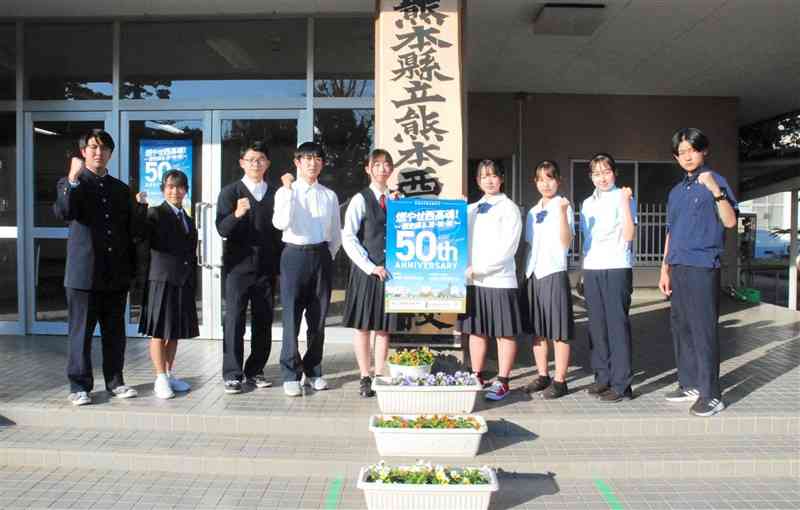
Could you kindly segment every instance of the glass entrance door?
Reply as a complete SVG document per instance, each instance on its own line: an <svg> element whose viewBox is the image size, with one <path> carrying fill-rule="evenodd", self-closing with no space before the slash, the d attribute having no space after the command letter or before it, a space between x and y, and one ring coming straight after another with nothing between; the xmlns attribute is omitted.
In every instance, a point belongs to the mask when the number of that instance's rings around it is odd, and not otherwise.
<svg viewBox="0 0 800 510"><path fill-rule="evenodd" d="M163 173L174 168L185 172L189 180L189 188L184 209L199 227L204 219L204 205L212 201L211 178L206 174L211 167L211 111L181 111L177 112L123 112L121 122L122 129L121 138L122 144L123 180L129 184L133 192L146 191L150 207L156 207L164 201L160 193L160 184ZM211 289L213 285L210 273L197 270L196 293L196 305L201 337L210 338L214 336L214 324L212 318L213 302L216 298ZM137 336L142 303L142 288L132 287L129 301L128 336ZM203 254L198 252L201 262Z"/></svg>
<svg viewBox="0 0 800 510"><path fill-rule="evenodd" d="M216 325L213 337L222 338L222 320L225 310L224 290L225 278L221 270L222 251L224 240L218 236L214 223L216 216L216 199L222 187L241 179L244 174L239 164L240 149L250 142L258 140L265 142L268 148L271 162L266 178L270 186L279 186L281 175L294 169L293 156L298 140L298 125L300 118L298 111L215 111L213 115L212 169L211 176L214 192L209 204L203 211L207 218L203 221L205 245L199 248L209 256L204 262L204 272L210 272L213 285L212 291L219 300L214 302L212 314ZM280 326L281 312L277 291L273 326Z"/></svg>
<svg viewBox="0 0 800 510"><path fill-rule="evenodd" d="M111 114L106 112L39 112L25 114L25 155L26 203L30 209L26 215L26 244L30 265L26 273L28 316L28 331L34 334L67 334L67 315L66 296L63 284L66 258L66 244L68 229L64 222L55 217L53 206L56 196L56 182L68 174L68 155L77 151L77 140L84 133L93 128L105 129L110 132ZM116 177L120 177L113 157L109 164L109 172Z"/></svg>

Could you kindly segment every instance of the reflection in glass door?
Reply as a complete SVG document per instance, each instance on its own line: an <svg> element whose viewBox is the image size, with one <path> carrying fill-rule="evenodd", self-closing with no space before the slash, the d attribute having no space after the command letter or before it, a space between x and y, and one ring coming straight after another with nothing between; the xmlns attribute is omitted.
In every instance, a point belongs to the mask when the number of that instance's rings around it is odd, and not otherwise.
<svg viewBox="0 0 800 510"><path fill-rule="evenodd" d="M27 278L29 319L29 332L36 334L65 334L67 327L67 311L65 290L63 285L66 257L67 224L55 217L53 210L56 194L56 182L68 172L68 155L77 151L77 139L88 130L96 128L107 129L110 124L110 113L100 112L83 112L77 113L59 112L55 113L26 113L25 134L26 202L32 210L32 214L26 214L27 240L27 252L31 257ZM110 174L117 176L116 169L109 167Z"/></svg>
<svg viewBox="0 0 800 510"><path fill-rule="evenodd" d="M298 140L298 115L294 111L221 111L214 113L213 174L215 193L213 199L214 204L221 188L242 178L243 172L239 165L241 147L253 141L258 140L265 142L269 150L271 164L266 176L269 186L279 186L281 175L294 169L293 156ZM213 225L216 211L213 207L208 226L214 233L206 238L212 239L210 267L213 275L213 282L220 282L213 292L220 298L219 305L214 311L219 325L215 336L222 336L221 321L225 311L224 290L224 276L221 271L221 257L223 240L219 237ZM280 326L281 312L278 293L276 288L275 303L274 326ZM249 325L249 311L247 321Z"/></svg>
<svg viewBox="0 0 800 510"><path fill-rule="evenodd" d="M0 334L24 334L24 325L20 318L20 302L22 293L19 288L18 279L25 272L18 268L18 237L22 229L17 228L18 222L17 149L16 136L17 126L15 112L0 113L0 181L2 185L0 189L0 290Z"/></svg>
<svg viewBox="0 0 800 510"><path fill-rule="evenodd" d="M122 176L134 192L147 191L150 207L157 207L164 200L160 195L160 184L163 173L174 168L184 171L189 179L189 187L185 207L186 212L200 227L204 217L204 207L212 201L210 186L204 186L204 171L209 168L210 148L210 112L127 112L122 114L122 159L127 175ZM211 276L198 268L195 286L196 306L200 328L200 335L205 338L213 336L213 327L209 318L213 300ZM128 335L137 335L142 301L142 290L138 285L131 289L128 325ZM201 263L203 258L202 253L198 253Z"/></svg>

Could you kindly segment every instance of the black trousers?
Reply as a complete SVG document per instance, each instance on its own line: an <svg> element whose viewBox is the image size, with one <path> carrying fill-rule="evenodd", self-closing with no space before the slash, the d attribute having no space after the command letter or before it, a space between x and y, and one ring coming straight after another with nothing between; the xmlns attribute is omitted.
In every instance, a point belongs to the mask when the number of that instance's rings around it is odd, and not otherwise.
<svg viewBox="0 0 800 510"><path fill-rule="evenodd" d="M68 333L69 349L67 371L71 392L93 391L94 381L91 354L93 333L96 323L100 324L104 376L106 389L110 391L124 384L123 373L126 337L124 313L127 295L127 291L102 292L65 288L68 308Z"/></svg>
<svg viewBox="0 0 800 510"><path fill-rule="evenodd" d="M591 363L596 382L608 385L621 395L630 387L632 380L632 350L631 329L629 317L632 289L632 269L627 268L600 270L583 270L584 289L589 321L588 328L591 353Z"/></svg>
<svg viewBox="0 0 800 510"><path fill-rule="evenodd" d="M234 273L227 273L225 285L226 307L223 328L223 380L241 380L245 377L252 377L262 374L271 350L274 300L274 276L251 273ZM251 351L246 361L244 361L244 336L246 324L246 312L249 303L251 311Z"/></svg>
<svg viewBox="0 0 800 510"><path fill-rule="evenodd" d="M671 326L679 383L681 387L698 389L701 398L708 399L721 398L721 391L719 381L719 370L720 360L718 331L720 271L716 269L681 265L672 265L671 270Z"/></svg>
<svg viewBox="0 0 800 510"><path fill-rule="evenodd" d="M333 262L327 244L324 243L313 249L301 249L287 244L281 255L280 290L283 310L283 335L280 362L283 381L299 381L304 373L309 377L322 377L321 364L323 353L325 322L330 301L332 284ZM298 349L298 338L300 322L304 312L307 328L307 350L301 360Z"/></svg>

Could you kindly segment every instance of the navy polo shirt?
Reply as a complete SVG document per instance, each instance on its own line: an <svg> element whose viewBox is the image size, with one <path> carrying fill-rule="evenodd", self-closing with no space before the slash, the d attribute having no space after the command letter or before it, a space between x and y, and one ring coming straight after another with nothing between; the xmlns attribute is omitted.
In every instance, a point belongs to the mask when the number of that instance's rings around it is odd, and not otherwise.
<svg viewBox="0 0 800 510"><path fill-rule="evenodd" d="M682 180L673 187L669 194L667 208L667 226L670 237L666 264L716 268L720 267L720 257L724 249L725 228L719 218L714 196L705 186L696 180L701 172L710 171L721 189L725 191L732 207L738 211L738 205L733 192L725 178L707 167L702 167L691 175L687 174Z"/></svg>

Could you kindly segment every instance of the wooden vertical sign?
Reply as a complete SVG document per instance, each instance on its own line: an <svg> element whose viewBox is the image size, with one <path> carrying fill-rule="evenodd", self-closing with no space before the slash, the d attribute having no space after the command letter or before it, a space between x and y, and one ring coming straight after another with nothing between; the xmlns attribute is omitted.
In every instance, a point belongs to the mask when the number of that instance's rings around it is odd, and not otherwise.
<svg viewBox="0 0 800 510"><path fill-rule="evenodd" d="M388 150L395 160L395 184L405 196L439 195L443 198L458 198L464 194L464 129L462 68L461 64L462 0L377 0L376 41L376 146Z"/></svg>

